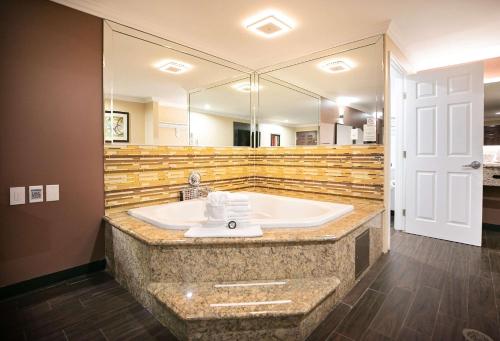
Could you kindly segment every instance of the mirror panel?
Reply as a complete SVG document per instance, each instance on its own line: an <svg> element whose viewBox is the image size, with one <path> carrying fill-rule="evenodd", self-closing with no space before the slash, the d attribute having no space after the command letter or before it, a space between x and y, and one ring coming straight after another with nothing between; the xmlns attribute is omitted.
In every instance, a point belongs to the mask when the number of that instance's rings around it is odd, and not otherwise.
<svg viewBox="0 0 500 341"><path fill-rule="evenodd" d="M383 143L383 98L384 84L383 61L383 40L381 35L308 56L291 62L266 69L259 76L259 111L256 119L258 127L268 120L269 111L273 112L280 125L295 121L299 117L308 122L299 122L310 127L309 132L314 132L313 127L319 127L319 135L316 142L321 145ZM279 95L275 85L268 93L265 85L269 80L308 95L291 95L292 89L285 94L283 89ZM295 141L280 145L298 145L303 142L296 133ZM319 114L313 116L312 102ZM310 144L315 139L309 138Z"/></svg>
<svg viewBox="0 0 500 341"><path fill-rule="evenodd" d="M228 121L236 116L238 122L250 122L250 93L238 91L231 87L233 83L250 80L250 74L245 68L190 48L113 23L106 22L104 39L104 77L105 143L128 143L136 145L186 146L191 145L216 146L233 146L233 127L228 131Z"/></svg>
<svg viewBox="0 0 500 341"><path fill-rule="evenodd" d="M258 122L256 127L260 141L259 146L263 147L278 146L282 146L287 147L299 145L316 145L318 140L320 99L319 96L287 83L266 75L262 75L259 78L258 90L259 88L259 101Z"/></svg>

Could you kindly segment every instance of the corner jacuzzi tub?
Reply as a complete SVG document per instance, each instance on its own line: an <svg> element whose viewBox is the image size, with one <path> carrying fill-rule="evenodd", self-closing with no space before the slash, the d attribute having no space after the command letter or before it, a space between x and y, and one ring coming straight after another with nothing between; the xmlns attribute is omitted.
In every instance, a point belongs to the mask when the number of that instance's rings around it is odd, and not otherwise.
<svg viewBox="0 0 500 341"><path fill-rule="evenodd" d="M294 198L251 192L238 192L248 195L252 211L251 216L252 221L264 228L300 228L317 227L340 217L352 211L354 206L349 205ZM161 228L169 229L186 230L192 227L199 226L206 220L204 215L206 199L197 199L132 209L127 212L134 217Z"/></svg>

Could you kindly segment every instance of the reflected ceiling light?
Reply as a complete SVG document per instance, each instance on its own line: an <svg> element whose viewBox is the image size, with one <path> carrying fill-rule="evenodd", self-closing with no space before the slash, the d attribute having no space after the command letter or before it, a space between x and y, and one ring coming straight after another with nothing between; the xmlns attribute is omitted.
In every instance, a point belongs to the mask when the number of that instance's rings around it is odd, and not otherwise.
<svg viewBox="0 0 500 341"><path fill-rule="evenodd" d="M249 82L241 82L231 85L231 87L241 92L245 92L247 93L251 91L252 90L251 83Z"/></svg>
<svg viewBox="0 0 500 341"><path fill-rule="evenodd" d="M500 115L500 112L498 112L494 114L499 115Z"/></svg>
<svg viewBox="0 0 500 341"><path fill-rule="evenodd" d="M347 106L353 103L358 102L358 98L354 97L341 96L336 98L335 101L336 102L338 106Z"/></svg>
<svg viewBox="0 0 500 341"><path fill-rule="evenodd" d="M295 25L293 21L282 13L278 11L272 10L267 10L247 19L243 22L243 26L247 29L257 34L266 38L273 38L277 36L281 35L293 29Z"/></svg>
<svg viewBox="0 0 500 341"><path fill-rule="evenodd" d="M328 73L338 73L348 71L353 68L353 64L349 62L344 60L332 59L334 60L326 60L319 63L318 66L320 69Z"/></svg>
<svg viewBox="0 0 500 341"><path fill-rule="evenodd" d="M174 74L178 74L183 73L187 71L193 67L189 64L182 62L174 60L167 60L165 61L160 62L162 63L157 64L157 68L161 71L170 73Z"/></svg>
<svg viewBox="0 0 500 341"><path fill-rule="evenodd" d="M208 110L212 107L208 104L205 104L204 107L205 110Z"/></svg>
<svg viewBox="0 0 500 341"><path fill-rule="evenodd" d="M257 86L256 84L252 85L251 84L249 81L241 81L243 82L236 83L231 85L231 87L241 92L249 93L251 91L257 91ZM259 84L258 89L260 90L263 88Z"/></svg>

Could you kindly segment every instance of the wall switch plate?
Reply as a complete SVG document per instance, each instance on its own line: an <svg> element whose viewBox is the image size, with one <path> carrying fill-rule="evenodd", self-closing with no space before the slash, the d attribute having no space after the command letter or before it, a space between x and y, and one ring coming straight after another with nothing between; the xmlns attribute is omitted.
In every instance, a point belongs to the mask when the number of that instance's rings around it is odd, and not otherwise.
<svg viewBox="0 0 500 341"><path fill-rule="evenodd" d="M57 184L53 185L46 185L46 201L59 201L59 185Z"/></svg>
<svg viewBox="0 0 500 341"><path fill-rule="evenodd" d="M43 202L43 185L39 185L35 186L29 186L29 201L30 203Z"/></svg>
<svg viewBox="0 0 500 341"><path fill-rule="evenodd" d="M25 204L25 187L10 187L10 205L14 205Z"/></svg>

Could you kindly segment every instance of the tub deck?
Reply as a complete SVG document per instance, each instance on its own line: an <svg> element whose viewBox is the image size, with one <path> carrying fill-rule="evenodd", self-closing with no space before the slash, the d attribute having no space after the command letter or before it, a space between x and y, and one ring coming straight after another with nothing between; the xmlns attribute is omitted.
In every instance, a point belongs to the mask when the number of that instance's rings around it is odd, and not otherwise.
<svg viewBox="0 0 500 341"><path fill-rule="evenodd" d="M162 229L133 217L124 212L112 213L104 217L107 222L124 232L143 241L149 245L182 245L197 244L201 245L224 244L257 244L300 242L318 242L339 239L376 216L384 210L383 204L379 201L347 198L335 196L319 195L306 195L301 192L300 198L354 205L353 211L328 223L317 227L303 228L296 228L264 229L264 236L256 238L188 238L184 237L185 230L174 230ZM277 193L275 190L272 194L293 196L293 193Z"/></svg>

